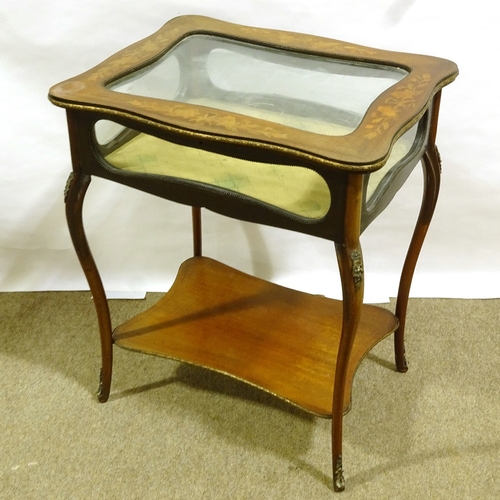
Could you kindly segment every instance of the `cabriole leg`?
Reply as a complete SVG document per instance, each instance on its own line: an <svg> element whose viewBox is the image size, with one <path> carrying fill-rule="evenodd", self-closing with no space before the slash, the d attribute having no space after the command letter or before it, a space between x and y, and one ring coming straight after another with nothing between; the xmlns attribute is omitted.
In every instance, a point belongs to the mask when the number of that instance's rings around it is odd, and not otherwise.
<svg viewBox="0 0 500 500"><path fill-rule="evenodd" d="M89 175L78 173L72 173L68 180L65 193L66 213L68 226L73 244L91 291L98 319L101 343L102 363L98 396L100 402L107 401L110 391L112 368L112 335L110 315L107 301L101 279L90 250L84 230L82 215L83 203L86 192L91 180Z"/></svg>
<svg viewBox="0 0 500 500"><path fill-rule="evenodd" d="M349 248L345 245L337 244L336 248L343 291L343 322L335 376L332 415L332 445L334 484L334 491L343 491L345 487L342 458L344 398L347 369L350 355L359 322L363 298L364 280L364 275L362 255L359 244L354 248Z"/></svg>
<svg viewBox="0 0 500 500"><path fill-rule="evenodd" d="M399 372L406 372L408 368L405 352L404 335L408 299L412 280L416 264L436 206L440 184L441 164L438 150L435 145L431 145L424 154L422 161L424 176L424 191L422 204L420 212L404 264L399 287L395 313L399 321L399 326L394 335L396 367Z"/></svg>

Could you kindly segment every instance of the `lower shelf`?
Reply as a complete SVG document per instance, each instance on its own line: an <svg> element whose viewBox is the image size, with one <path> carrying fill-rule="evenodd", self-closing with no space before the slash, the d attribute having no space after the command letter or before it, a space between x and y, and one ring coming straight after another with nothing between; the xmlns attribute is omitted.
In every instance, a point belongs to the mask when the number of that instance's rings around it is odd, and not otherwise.
<svg viewBox="0 0 500 500"><path fill-rule="evenodd" d="M206 257L195 257L183 263L172 287L157 304L116 328L113 335L115 344L124 348L187 362L227 374L256 386L319 416L331 418L335 367L342 321L342 302L285 288L248 275ZM345 411L349 410L353 377L361 360L377 343L396 329L398 324L396 317L389 311L375 306L364 305L350 360L344 403Z"/></svg>

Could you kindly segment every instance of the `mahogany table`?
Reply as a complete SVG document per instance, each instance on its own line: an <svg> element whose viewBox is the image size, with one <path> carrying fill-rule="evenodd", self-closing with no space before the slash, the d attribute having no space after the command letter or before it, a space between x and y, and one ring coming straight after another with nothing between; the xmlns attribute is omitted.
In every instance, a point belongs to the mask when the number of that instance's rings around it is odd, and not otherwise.
<svg viewBox="0 0 500 500"><path fill-rule="evenodd" d="M102 365L99 401L106 401L110 391L113 345L192 363L243 380L320 416L332 418L332 441L334 489L344 490L342 459L342 419L350 404L352 382L357 366L374 345L394 331L397 370L407 371L403 339L408 295L415 265L437 201L441 165L435 142L441 89L458 76L456 64L439 58L386 51L308 35L246 27L194 15L175 18L151 36L123 50L87 72L52 87L50 101L67 110L73 167L65 194L67 217L72 239L93 296L99 323L102 351ZM82 203L92 176L97 176L193 207L194 256L182 264L171 290L153 307L112 329L105 292L85 236L82 220ZM288 229L335 242L343 291L343 301L302 293L255 278L202 255L201 207L238 219ZM420 160L425 174L422 207L402 272L395 313L363 303L364 271L359 235L384 210Z"/></svg>

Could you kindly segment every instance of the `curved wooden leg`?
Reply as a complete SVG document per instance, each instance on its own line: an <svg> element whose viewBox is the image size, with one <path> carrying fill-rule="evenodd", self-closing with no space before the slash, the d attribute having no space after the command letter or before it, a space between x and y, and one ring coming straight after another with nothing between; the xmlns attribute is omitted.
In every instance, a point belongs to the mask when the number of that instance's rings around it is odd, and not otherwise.
<svg viewBox="0 0 500 500"><path fill-rule="evenodd" d="M359 244L354 249L342 244L336 244L336 248L342 284L343 296L343 317L342 332L339 347L335 376L332 415L332 445L334 484L335 491L344 491L345 485L342 462L343 414L344 396L348 363L353 343L359 322L363 300L364 276L362 254Z"/></svg>
<svg viewBox="0 0 500 500"><path fill-rule="evenodd" d="M408 368L405 352L404 335L408 299L412 280L417 261L436 206L440 185L441 163L438 148L434 145L430 145L424 154L422 161L424 176L424 191L421 209L403 267L399 287L395 313L399 321L399 326L394 335L396 367L399 372L406 372Z"/></svg>
<svg viewBox="0 0 500 500"><path fill-rule="evenodd" d="M107 401L110 391L112 368L112 335L110 315L107 301L102 282L89 247L84 230L82 215L83 203L86 192L91 180L89 175L77 173L72 173L69 177L65 193L66 215L68 226L73 244L91 291L98 319L101 343L102 363L98 396L100 402Z"/></svg>

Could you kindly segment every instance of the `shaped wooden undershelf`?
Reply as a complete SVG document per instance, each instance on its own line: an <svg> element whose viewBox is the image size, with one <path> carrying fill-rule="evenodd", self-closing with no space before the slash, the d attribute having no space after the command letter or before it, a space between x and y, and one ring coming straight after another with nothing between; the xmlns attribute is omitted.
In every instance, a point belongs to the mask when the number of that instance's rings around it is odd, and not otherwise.
<svg viewBox="0 0 500 500"><path fill-rule="evenodd" d="M247 382L320 416L331 417L335 367L342 321L342 302L285 288L248 275L206 257L195 257L183 263L172 287L157 304L116 328L113 335L116 344L124 348L183 361L221 372ZM389 311L375 306L364 305L349 364L347 385L344 402L345 411L349 410L352 381L360 361L377 343L396 329L398 324L396 317Z"/></svg>

